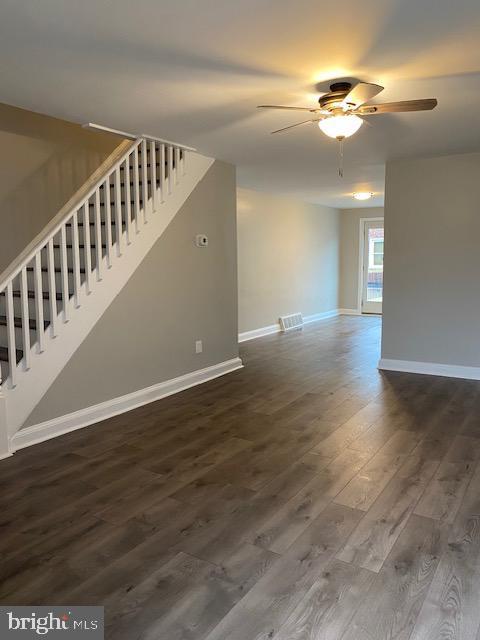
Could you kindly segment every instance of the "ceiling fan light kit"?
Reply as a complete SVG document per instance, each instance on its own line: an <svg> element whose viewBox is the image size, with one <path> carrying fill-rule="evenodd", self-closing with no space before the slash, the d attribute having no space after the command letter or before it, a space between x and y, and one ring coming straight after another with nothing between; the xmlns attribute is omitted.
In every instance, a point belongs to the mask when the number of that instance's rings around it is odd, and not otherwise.
<svg viewBox="0 0 480 640"><path fill-rule="evenodd" d="M318 125L324 134L331 138L342 139L349 137L356 133L363 124L363 120L359 117L353 114L347 114L345 115L335 115L319 120Z"/></svg>
<svg viewBox="0 0 480 640"><path fill-rule="evenodd" d="M304 111L309 112L314 115L307 120L273 131L273 135L307 123L317 122L320 129L327 136L337 139L340 143L340 160L339 175L343 178L343 143L344 139L353 135L362 127L364 117L376 114L432 110L437 106L437 99L413 100L379 104L365 104L383 90L382 86L370 83L358 83L354 86L348 82L336 82L330 85L330 91L319 98L319 107L293 107L278 105L259 105L258 108L282 109Z"/></svg>

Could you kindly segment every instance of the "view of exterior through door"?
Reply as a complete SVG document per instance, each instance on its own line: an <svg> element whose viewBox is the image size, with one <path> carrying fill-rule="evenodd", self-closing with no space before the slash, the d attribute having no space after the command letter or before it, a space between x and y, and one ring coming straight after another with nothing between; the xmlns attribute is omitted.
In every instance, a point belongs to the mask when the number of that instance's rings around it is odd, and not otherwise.
<svg viewBox="0 0 480 640"><path fill-rule="evenodd" d="M361 299L361 309L362 313L367 313L382 314L383 286L383 268L384 246L384 224L383 219L362 219L361 224L361 246L363 243L361 277L362 275L361 290L362 294Z"/></svg>

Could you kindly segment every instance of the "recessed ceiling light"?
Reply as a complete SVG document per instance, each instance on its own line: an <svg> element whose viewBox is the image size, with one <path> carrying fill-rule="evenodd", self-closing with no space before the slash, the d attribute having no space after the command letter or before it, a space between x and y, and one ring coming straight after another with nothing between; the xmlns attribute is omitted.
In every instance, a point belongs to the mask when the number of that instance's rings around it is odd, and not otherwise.
<svg viewBox="0 0 480 640"><path fill-rule="evenodd" d="M371 192L354 192L353 194L353 198L357 200L362 201L370 199L374 194Z"/></svg>

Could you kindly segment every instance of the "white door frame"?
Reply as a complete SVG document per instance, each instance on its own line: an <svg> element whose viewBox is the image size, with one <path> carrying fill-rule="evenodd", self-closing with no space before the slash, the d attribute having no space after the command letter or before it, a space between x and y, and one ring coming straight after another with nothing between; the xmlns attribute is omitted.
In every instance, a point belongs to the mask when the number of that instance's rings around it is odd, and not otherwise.
<svg viewBox="0 0 480 640"><path fill-rule="evenodd" d="M357 304L358 313L362 315L363 278L363 264L365 245L365 235L364 231L366 222L373 222L384 221L384 217L378 216L380 217L367 217L359 219L359 244L358 265Z"/></svg>

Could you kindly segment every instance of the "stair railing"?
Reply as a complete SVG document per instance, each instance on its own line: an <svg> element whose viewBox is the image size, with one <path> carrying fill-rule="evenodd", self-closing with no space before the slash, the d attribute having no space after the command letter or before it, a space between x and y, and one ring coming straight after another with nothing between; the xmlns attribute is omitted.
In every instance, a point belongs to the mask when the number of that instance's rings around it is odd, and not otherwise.
<svg viewBox="0 0 480 640"><path fill-rule="evenodd" d="M117 258L125 252L148 219L170 195L186 168L187 153L195 149L150 136L142 136L132 141L124 141L86 183L0 277L0 301L4 300L5 316L1 319L6 330L7 346L4 354L9 373L3 383L0 369L0 390L16 387L19 369L28 370L31 366L32 348L41 353L46 349L48 333L52 339L58 335L60 325L67 322L81 305L85 294L90 294L102 277L103 270L111 268Z"/></svg>

